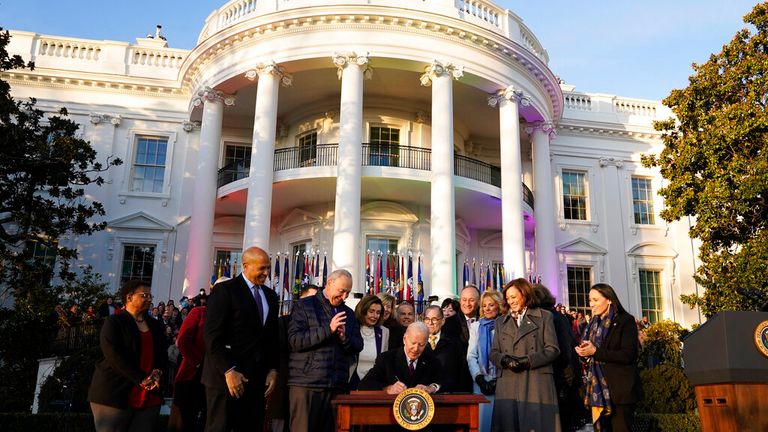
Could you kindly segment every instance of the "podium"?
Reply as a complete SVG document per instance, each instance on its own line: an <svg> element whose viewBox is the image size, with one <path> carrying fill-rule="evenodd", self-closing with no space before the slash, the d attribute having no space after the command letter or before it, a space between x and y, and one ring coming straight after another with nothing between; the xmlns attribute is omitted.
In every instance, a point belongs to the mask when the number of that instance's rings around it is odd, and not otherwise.
<svg viewBox="0 0 768 432"><path fill-rule="evenodd" d="M382 391L356 391L349 394L340 395L334 398L332 402L337 407L337 431L348 432L352 426L392 426L392 430L405 430L400 427L395 420L392 407L397 395L389 395ZM479 427L479 403L489 403L485 396L473 394L436 394L432 396L435 406L435 413L429 427L433 425L453 425L455 431L462 431L477 432Z"/></svg>
<svg viewBox="0 0 768 432"><path fill-rule="evenodd" d="M768 431L768 412L765 408L768 397L768 353L768 346L760 347L768 344L768 312L754 312L724 311L714 316L684 339L683 352L684 371L694 387L703 432L713 431Z"/></svg>

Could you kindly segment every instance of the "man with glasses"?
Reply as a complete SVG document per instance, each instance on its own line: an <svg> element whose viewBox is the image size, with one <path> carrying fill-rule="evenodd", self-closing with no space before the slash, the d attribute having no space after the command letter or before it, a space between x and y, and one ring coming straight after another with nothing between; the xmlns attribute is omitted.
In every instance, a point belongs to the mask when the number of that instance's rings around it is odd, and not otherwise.
<svg viewBox="0 0 768 432"><path fill-rule="evenodd" d="M460 374L462 371L462 363L466 364L466 356L462 357L462 349L460 345L456 340L445 334L442 330L445 321L442 308L436 305L432 305L426 309L423 321L429 330L428 342L426 346L426 351L435 358L440 366L441 381L443 384L443 390L447 392L460 391L459 382Z"/></svg>
<svg viewBox="0 0 768 432"><path fill-rule="evenodd" d="M212 432L261 430L264 423L265 399L274 389L277 376L278 358L278 298L274 291L265 286L269 274L270 264L268 253L256 246L244 250L242 257L243 272L233 279L217 284L207 300L207 309L203 332L206 350L203 365L202 383L206 386L207 419L206 431Z"/></svg>

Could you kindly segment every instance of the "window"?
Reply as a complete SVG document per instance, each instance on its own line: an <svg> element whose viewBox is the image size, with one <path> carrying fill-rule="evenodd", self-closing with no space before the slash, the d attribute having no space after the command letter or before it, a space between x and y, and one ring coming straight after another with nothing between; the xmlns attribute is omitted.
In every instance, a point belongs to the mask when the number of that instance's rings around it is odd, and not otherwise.
<svg viewBox="0 0 768 432"><path fill-rule="evenodd" d="M317 131L312 131L299 136L298 139L301 166L313 166L317 156Z"/></svg>
<svg viewBox="0 0 768 432"><path fill-rule="evenodd" d="M400 130L395 128L372 126L370 130L369 166L399 166L399 152Z"/></svg>
<svg viewBox="0 0 768 432"><path fill-rule="evenodd" d="M367 250L369 250L376 253L380 252L385 256L387 252L392 253L398 253L398 239L381 238L373 237L367 237Z"/></svg>
<svg viewBox="0 0 768 432"><path fill-rule="evenodd" d="M57 243L55 242L52 246L48 246L41 242L36 240L34 241L26 241L26 247L28 252L32 259L33 264L36 265L41 264L45 266L44 274L47 279L46 282L50 282L53 275L53 270L57 254Z"/></svg>
<svg viewBox="0 0 768 432"><path fill-rule="evenodd" d="M654 224L655 222L653 204L653 192L651 183L651 179L633 176L631 180L632 184L632 190L634 217L635 224Z"/></svg>
<svg viewBox="0 0 768 432"><path fill-rule="evenodd" d="M563 170L562 175L562 187L563 199L564 219L577 220L587 220L587 199L586 176L584 172L572 171Z"/></svg>
<svg viewBox="0 0 768 432"><path fill-rule="evenodd" d="M149 284L152 283L153 270L155 253L155 247L150 245L125 245L123 251L122 267L120 279L120 285L130 280L141 280Z"/></svg>
<svg viewBox="0 0 768 432"><path fill-rule="evenodd" d="M246 161L250 164L252 150L251 146L241 145L226 143L225 146L225 151L224 155L223 166L226 166L230 164L235 163Z"/></svg>
<svg viewBox="0 0 768 432"><path fill-rule="evenodd" d="M166 155L168 143L168 139L161 137L137 136L136 149L130 191L135 192L159 193L163 192L166 163Z"/></svg>
<svg viewBox="0 0 768 432"><path fill-rule="evenodd" d="M567 281L568 289L569 309L574 309L583 314L590 314L589 301L589 292L592 285L591 280L591 267L577 266L567 266Z"/></svg>
<svg viewBox="0 0 768 432"><path fill-rule="evenodd" d="M661 271L639 270L639 279L641 298L642 315L648 317L650 322L653 323L660 321L662 317L663 308L661 294Z"/></svg>
<svg viewBox="0 0 768 432"><path fill-rule="evenodd" d="M242 271L242 252L239 250L217 250L216 253L214 264L211 275L213 281L222 276L226 276L234 278L238 273Z"/></svg>

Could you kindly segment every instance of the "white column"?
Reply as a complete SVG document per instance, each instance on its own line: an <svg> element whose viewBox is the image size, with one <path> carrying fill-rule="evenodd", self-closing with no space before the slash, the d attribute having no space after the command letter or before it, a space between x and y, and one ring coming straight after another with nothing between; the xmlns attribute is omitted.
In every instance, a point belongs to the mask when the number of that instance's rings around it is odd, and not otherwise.
<svg viewBox="0 0 768 432"><path fill-rule="evenodd" d="M212 254L213 248L212 242L217 185L218 162L224 106L234 104L234 98L207 87L197 93L193 101L194 106L203 106L203 110L195 177L195 198L192 205L187 257L185 273L184 291L186 295L194 295L202 288L209 289L213 258Z"/></svg>
<svg viewBox="0 0 768 432"><path fill-rule="evenodd" d="M492 106L499 105L500 127L501 190L503 261L506 281L526 276L525 257L525 235L523 215L522 170L520 151L519 113L518 106L522 93L511 86L490 97L488 102Z"/></svg>
<svg viewBox="0 0 768 432"><path fill-rule="evenodd" d="M562 301L565 294L558 286L558 268L555 239L556 221L556 211L554 189L550 155L550 140L554 133L553 124L546 122L540 122L532 125L532 143L534 182L534 192L535 204L534 208L535 228L535 240L536 272L542 279L542 284L548 287L558 301Z"/></svg>
<svg viewBox="0 0 768 432"><path fill-rule="evenodd" d="M371 70L368 64L369 60L367 56L359 56L354 53L340 54L333 55L333 62L337 66L341 84L340 111L340 127L334 221L334 231L332 257L332 270L345 269L354 275L360 274L360 256L361 246L360 223L361 193L363 122L363 79L370 76ZM362 291L364 286L359 280L354 284L356 291Z"/></svg>
<svg viewBox="0 0 768 432"><path fill-rule="evenodd" d="M455 205L454 176L454 140L452 79L459 79L463 74L463 70L450 64L443 64L436 61L425 68L425 72L420 78L422 86L432 85L432 131L431 154L431 226L430 233L431 265L429 266L430 278L427 282L430 286L430 295L436 295L442 299L457 293L456 274Z"/></svg>
<svg viewBox="0 0 768 432"><path fill-rule="evenodd" d="M258 75L258 81L253 128L251 161L250 166L243 241L243 250L253 246L259 247L265 250L269 250L269 241L271 222L271 206L272 200L274 152L276 133L278 94L280 84L287 86L292 83L292 79L276 62L258 65L255 69L247 71L245 77L253 81Z"/></svg>

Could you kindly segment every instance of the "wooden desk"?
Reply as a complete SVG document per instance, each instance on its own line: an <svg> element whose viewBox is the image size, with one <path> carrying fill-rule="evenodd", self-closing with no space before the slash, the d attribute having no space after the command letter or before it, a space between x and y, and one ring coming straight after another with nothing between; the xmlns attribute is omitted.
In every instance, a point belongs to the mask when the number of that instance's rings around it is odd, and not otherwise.
<svg viewBox="0 0 768 432"><path fill-rule="evenodd" d="M337 431L348 432L352 426L361 425L391 425L400 430L405 430L398 426L395 420L392 408L396 395L389 395L382 391L357 391L350 394L340 395L335 398L332 403L337 407ZM479 403L489 403L483 395L469 394L437 394L432 396L435 404L435 413L430 425L456 425L455 431L477 432L479 427Z"/></svg>

